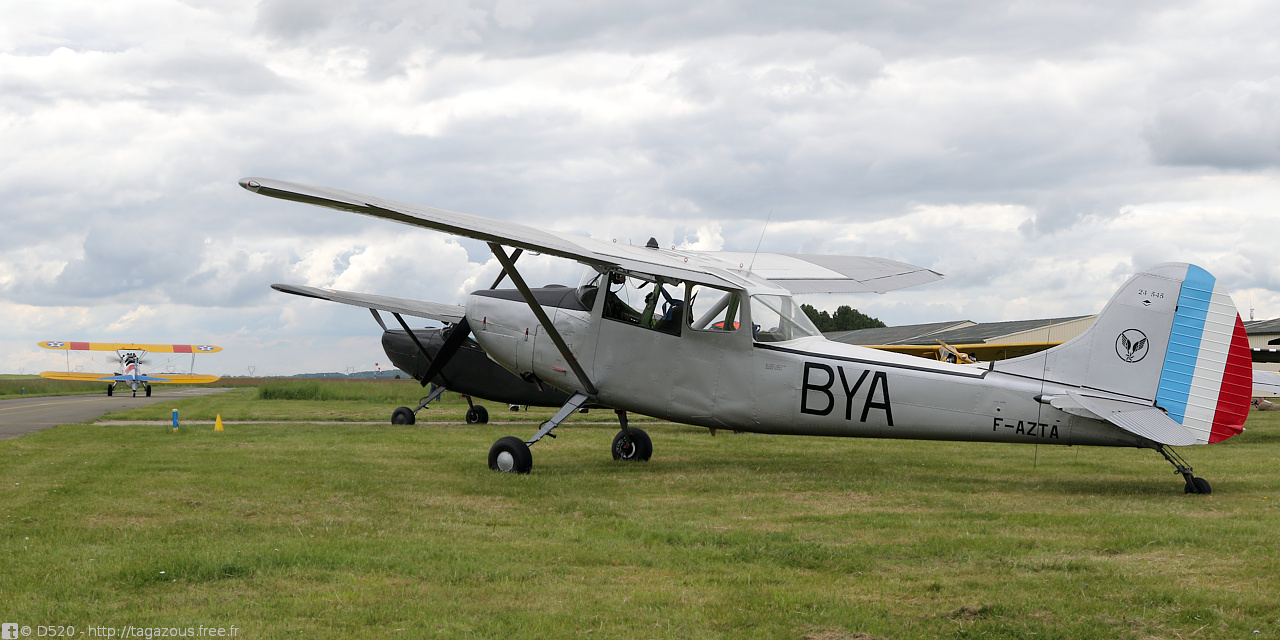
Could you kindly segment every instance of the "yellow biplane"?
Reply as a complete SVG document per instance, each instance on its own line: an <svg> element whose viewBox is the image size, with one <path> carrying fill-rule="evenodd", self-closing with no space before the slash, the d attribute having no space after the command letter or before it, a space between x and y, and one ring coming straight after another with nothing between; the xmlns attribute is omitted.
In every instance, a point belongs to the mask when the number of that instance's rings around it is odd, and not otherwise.
<svg viewBox="0 0 1280 640"><path fill-rule="evenodd" d="M111 397L117 384L126 383L136 395L141 386L146 396L151 396L151 384L194 384L216 382L220 376L189 373L166 373L159 375L147 375L142 372L141 365L145 364L145 356L149 353L191 354L193 369L195 355L222 351L221 347L210 345L184 345L42 341L37 343L41 348L68 351L68 370L70 351L113 351L118 354L120 370L113 374L98 373L46 371L41 373L42 377L58 380L108 382L107 395Z"/></svg>

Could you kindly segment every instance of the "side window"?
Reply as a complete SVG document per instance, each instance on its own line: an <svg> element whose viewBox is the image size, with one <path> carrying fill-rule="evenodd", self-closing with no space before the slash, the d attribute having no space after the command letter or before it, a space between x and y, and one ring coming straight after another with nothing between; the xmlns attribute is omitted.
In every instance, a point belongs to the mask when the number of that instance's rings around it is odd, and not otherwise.
<svg viewBox="0 0 1280 640"><path fill-rule="evenodd" d="M768 295L753 295L751 299L751 315L753 326L753 339L758 342L780 342L805 337L822 335L799 306L790 296Z"/></svg>
<svg viewBox="0 0 1280 640"><path fill-rule="evenodd" d="M738 292L725 290L703 285L691 285L689 289L686 305L689 309L688 320L690 326L693 330L731 332L739 329L741 321L741 298Z"/></svg>
<svg viewBox="0 0 1280 640"><path fill-rule="evenodd" d="M604 304L603 318L634 325L647 329L680 336L684 314L683 283L669 280L625 275L621 273L611 273L607 275L608 289Z"/></svg>

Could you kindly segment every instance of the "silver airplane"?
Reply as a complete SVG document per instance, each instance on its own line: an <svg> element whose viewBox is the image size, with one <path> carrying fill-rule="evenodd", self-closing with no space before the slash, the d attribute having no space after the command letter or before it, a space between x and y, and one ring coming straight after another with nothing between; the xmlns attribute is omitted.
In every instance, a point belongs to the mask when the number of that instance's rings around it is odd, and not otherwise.
<svg viewBox="0 0 1280 640"><path fill-rule="evenodd" d="M933 361L824 339L793 299L793 294L879 292L935 281L941 275L919 267L877 258L664 250L654 240L640 248L332 189L261 178L244 178L240 186L257 194L339 209L485 241L517 289L474 291L464 306L404 300L421 316L455 323L454 335L472 334L491 359L522 378L548 384L569 393L568 401L531 438L503 437L492 446L487 459L492 470L527 474L532 468L531 447L587 402L615 409L622 427L611 445L614 459L644 461L652 456L652 441L644 431L627 425L627 411L714 429L776 434L1131 447L1156 449L1185 478L1185 493L1210 494L1211 488L1172 447L1220 442L1243 431L1253 383L1248 342L1237 309L1215 278L1199 266L1165 263L1133 275L1112 298L1087 332L1054 348L1014 359L972 364ZM573 297L528 287L507 248L539 252L582 262L588 269Z"/></svg>

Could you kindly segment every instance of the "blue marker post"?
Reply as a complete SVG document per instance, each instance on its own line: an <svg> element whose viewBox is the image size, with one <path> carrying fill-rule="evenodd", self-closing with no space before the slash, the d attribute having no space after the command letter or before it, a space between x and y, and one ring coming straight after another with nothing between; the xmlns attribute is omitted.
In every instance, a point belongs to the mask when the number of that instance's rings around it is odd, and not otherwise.
<svg viewBox="0 0 1280 640"><path fill-rule="evenodd" d="M172 428L175 433L179 431L179 424L178 409L174 408L172 411Z"/></svg>

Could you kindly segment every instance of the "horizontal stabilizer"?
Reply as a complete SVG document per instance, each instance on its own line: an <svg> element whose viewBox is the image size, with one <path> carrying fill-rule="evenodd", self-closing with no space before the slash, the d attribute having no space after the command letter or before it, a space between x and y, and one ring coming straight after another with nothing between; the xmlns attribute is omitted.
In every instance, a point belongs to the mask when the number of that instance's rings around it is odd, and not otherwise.
<svg viewBox="0 0 1280 640"><path fill-rule="evenodd" d="M1118 400L1094 397L1068 391L1066 395L1050 398L1050 405L1071 414L1111 423L1129 432L1160 444L1174 446L1186 446L1198 443L1195 434L1169 417L1166 413L1157 407Z"/></svg>
<svg viewBox="0 0 1280 640"><path fill-rule="evenodd" d="M1280 373L1268 371L1253 370L1253 385L1252 396L1257 397L1275 397L1280 396Z"/></svg>
<svg viewBox="0 0 1280 640"><path fill-rule="evenodd" d="M134 343L101 343L62 341L42 341L37 343L42 348L57 350L97 351L144 351L152 353L182 353L186 354L197 353L214 353L222 351L222 347L211 345L140 344Z"/></svg>
<svg viewBox="0 0 1280 640"><path fill-rule="evenodd" d="M457 305L412 300L352 292L331 290L299 285L273 284L271 288L285 293L325 300L361 307L455 324L462 320L465 315L465 309Z"/></svg>

